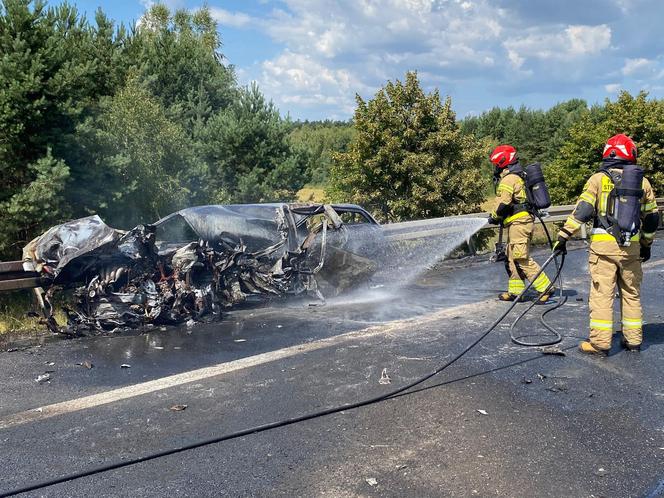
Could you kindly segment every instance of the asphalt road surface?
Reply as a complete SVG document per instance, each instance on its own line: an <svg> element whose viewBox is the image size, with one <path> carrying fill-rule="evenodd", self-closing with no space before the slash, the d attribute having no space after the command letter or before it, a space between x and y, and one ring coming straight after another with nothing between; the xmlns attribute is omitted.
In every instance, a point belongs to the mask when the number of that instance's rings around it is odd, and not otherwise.
<svg viewBox="0 0 664 498"><path fill-rule="evenodd" d="M455 365L411 393L380 403L174 455L31 492L29 496L542 496L591 497L664 496L664 246L658 241L646 269L644 285L645 344L641 354L622 351L617 334L609 359L582 356L575 348L587 331L587 252L582 248L569 252L566 273L568 304L548 316L565 336L561 346L567 356L543 355L535 349L513 346L503 325ZM505 283L503 267L479 257L449 264L396 292L390 285L313 307L304 302L233 311L219 324L155 330L142 334L73 339L7 338L0 345L0 493L26 484L140 456L257 425L380 394L425 375L470 343L507 305L494 299ZM523 334L542 335L538 309L520 328ZM49 373L50 381L36 382L38 376ZM543 262L545 251L535 254Z"/></svg>

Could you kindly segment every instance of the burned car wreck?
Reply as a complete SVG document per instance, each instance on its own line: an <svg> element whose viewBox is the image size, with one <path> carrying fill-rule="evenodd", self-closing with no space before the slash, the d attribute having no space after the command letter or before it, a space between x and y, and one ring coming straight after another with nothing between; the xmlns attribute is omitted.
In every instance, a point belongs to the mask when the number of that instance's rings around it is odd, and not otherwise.
<svg viewBox="0 0 664 498"><path fill-rule="evenodd" d="M110 332L123 329L181 323L187 321L211 321L220 319L223 310L248 301L300 296L321 300L367 281L377 268L373 252L380 244L382 234L380 226L364 209L356 205L282 204L216 205L186 208L148 225L140 225L129 231L118 230L108 226L96 215L55 226L23 248L23 269L38 272L47 283L36 292L48 326L51 331L69 333ZM56 293L73 288L73 305L65 307L67 325L62 329L54 319L51 304Z"/></svg>

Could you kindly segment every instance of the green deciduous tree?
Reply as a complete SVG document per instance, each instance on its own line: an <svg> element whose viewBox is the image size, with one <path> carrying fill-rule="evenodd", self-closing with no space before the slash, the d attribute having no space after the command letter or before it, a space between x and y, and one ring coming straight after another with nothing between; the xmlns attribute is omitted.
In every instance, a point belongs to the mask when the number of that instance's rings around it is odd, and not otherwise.
<svg viewBox="0 0 664 498"><path fill-rule="evenodd" d="M639 152L638 162L644 169L659 196L664 192L664 116L664 100L648 99L645 91L633 96L627 92L621 92L615 101L607 100L603 106L596 106L584 113L581 118L570 130L570 138L562 147L559 156L547 169L546 173L554 203L572 202L580 192L587 178L599 168L604 144L608 138L618 133L624 133L636 141Z"/></svg>
<svg viewBox="0 0 664 498"><path fill-rule="evenodd" d="M329 195L336 200L363 204L373 211L380 219L393 221L451 215L478 211L486 189L486 180L481 171L487 157L487 147L471 135L462 133L452 110L450 97L442 103L437 91L427 95L420 86L416 73L408 72L404 82L390 82L368 102L356 97L358 106L354 114L355 135L347 152L335 154Z"/></svg>
<svg viewBox="0 0 664 498"><path fill-rule="evenodd" d="M90 212L99 212L110 224L127 228L142 222L152 221L194 202L204 183L205 167L196 158L193 152L191 141L181 126L169 119L159 101L132 76L124 87L113 97L102 100L98 114L80 125L78 130L81 170L80 182L69 191L72 198L78 198L80 203L85 199L92 201L87 208ZM93 192L88 189L89 184L96 185L104 184L104 188ZM89 168L83 173L83 165Z"/></svg>

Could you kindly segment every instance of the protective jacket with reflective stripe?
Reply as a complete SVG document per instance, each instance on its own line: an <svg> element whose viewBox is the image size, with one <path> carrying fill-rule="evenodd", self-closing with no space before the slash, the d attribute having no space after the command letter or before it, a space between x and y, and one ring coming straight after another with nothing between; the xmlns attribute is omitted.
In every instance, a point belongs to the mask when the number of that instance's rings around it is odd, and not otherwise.
<svg viewBox="0 0 664 498"><path fill-rule="evenodd" d="M620 246L614 237L605 230L601 225L599 217L606 215L609 195L614 188L614 184L608 174L599 172L592 175L585 185L583 191L578 200L574 212L568 218L558 235L569 239L585 222L593 221L593 229L591 233L591 250L598 254L610 254L617 255L628 253L639 252L639 244L633 244L627 247ZM631 238L633 242L640 241L641 245L648 246L652 244L655 230L651 228L651 224L642 223L649 216L658 214L655 194L648 179L644 178L642 186L644 194L641 200L641 232ZM609 169L613 173L619 173L620 169Z"/></svg>
<svg viewBox="0 0 664 498"><path fill-rule="evenodd" d="M522 168L517 164L504 171L501 176L501 179L496 191L497 195L495 206L491 214L492 217L503 221L503 225L506 226L517 220L524 222L533 222L534 218L528 211L525 205L527 201L526 187L523 179L512 170L515 169L519 170Z"/></svg>

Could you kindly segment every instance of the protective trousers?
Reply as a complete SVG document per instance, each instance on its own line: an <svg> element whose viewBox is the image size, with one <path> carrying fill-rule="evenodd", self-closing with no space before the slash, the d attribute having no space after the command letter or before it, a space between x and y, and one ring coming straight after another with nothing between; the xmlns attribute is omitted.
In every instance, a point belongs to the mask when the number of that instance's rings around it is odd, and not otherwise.
<svg viewBox="0 0 664 498"><path fill-rule="evenodd" d="M540 271L540 266L530 257L529 250L534 228L534 223L531 216L530 217L512 222L507 228L507 260L505 266L509 277L508 288L508 293L515 295L520 294L525 288L525 280L533 281L533 286L539 293L543 292L552 284L547 276L543 271L536 279L535 277Z"/></svg>
<svg viewBox="0 0 664 498"><path fill-rule="evenodd" d="M633 346L641 345L642 339L642 311L640 299L640 290L643 274L638 251L638 244L636 244L637 252L632 251L621 254L600 254L590 251L589 268L591 279L591 286L589 299L590 317L590 341L596 348L604 350L610 349L613 332L613 304L616 286L619 290L621 302L622 328L623 336L628 345Z"/></svg>

